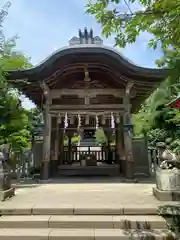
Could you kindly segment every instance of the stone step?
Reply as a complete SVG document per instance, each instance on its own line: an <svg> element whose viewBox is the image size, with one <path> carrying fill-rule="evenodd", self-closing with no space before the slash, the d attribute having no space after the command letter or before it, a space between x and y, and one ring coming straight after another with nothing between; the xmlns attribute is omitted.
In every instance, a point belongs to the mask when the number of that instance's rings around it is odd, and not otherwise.
<svg viewBox="0 0 180 240"><path fill-rule="evenodd" d="M145 215L137 216L124 215L118 216L111 216L106 215L102 216L94 215L95 216L85 215L82 216L78 215L69 215L49 216L51 215L46 216L38 215L35 216L31 215L25 216L0 216L0 228L86 228L108 229L112 228L121 229L152 229L156 228L161 229L167 229L166 221L160 216L149 216Z"/></svg>
<svg viewBox="0 0 180 240"><path fill-rule="evenodd" d="M171 239L171 240L175 239L175 236L167 230L158 230L158 229L150 231L146 230L134 231L136 230L108 229L36 229L16 229L12 228L14 229L0 229L0 239L3 240L56 240L54 239L63 240L125 240L134 239L138 240L145 239L154 239L158 240Z"/></svg>
<svg viewBox="0 0 180 240"><path fill-rule="evenodd" d="M123 205L125 206L117 205L104 205L104 206L99 204L95 205L96 204L90 205L77 205L73 206L69 205L63 205L63 204L51 206L46 204L38 204L34 206L33 203L31 207L31 205L28 204L24 206L7 207L9 206L0 206L0 215L157 215L158 213L158 207L154 205L145 205L147 204L139 205Z"/></svg>

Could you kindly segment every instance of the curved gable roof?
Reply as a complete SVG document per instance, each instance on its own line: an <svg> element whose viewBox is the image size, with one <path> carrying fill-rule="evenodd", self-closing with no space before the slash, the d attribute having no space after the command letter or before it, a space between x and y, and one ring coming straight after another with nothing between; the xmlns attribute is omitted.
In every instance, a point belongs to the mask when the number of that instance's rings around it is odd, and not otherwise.
<svg viewBox="0 0 180 240"><path fill-rule="evenodd" d="M154 69L141 67L134 64L129 60L123 56L120 52L115 49L114 48L103 45L89 44L80 44L78 45L72 45L65 47L62 48L56 51L44 60L37 65L31 68L23 70L15 70L9 71L7 72L11 75L10 76L9 78L13 78L14 73L18 79L24 78L37 73L40 73L43 69L51 67L52 68L53 63L59 59L69 55L82 54L103 54L107 56L113 60L111 61L114 61L120 64L121 66L134 73L136 72L138 75L145 76L153 77L162 79L163 78L164 78L167 73L168 69Z"/></svg>

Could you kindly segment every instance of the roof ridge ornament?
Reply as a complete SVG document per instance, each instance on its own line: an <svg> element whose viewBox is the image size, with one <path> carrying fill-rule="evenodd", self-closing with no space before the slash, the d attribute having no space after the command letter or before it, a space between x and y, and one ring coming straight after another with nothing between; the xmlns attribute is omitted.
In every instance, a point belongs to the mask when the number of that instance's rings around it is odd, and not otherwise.
<svg viewBox="0 0 180 240"><path fill-rule="evenodd" d="M83 32L80 28L79 31L79 38L74 36L69 42L69 45L73 45L88 44L94 44L101 45L103 44L103 40L98 36L93 37L93 29L91 28L89 32L87 28L88 27L85 27Z"/></svg>

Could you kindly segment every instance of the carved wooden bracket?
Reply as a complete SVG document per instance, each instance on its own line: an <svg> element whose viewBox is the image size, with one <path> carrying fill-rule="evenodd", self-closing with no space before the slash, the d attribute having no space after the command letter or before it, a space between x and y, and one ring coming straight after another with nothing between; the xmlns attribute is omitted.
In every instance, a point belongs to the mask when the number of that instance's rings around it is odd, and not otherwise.
<svg viewBox="0 0 180 240"><path fill-rule="evenodd" d="M131 90L134 84L134 82L130 81L132 82L128 82L125 89L125 93L128 95L130 95Z"/></svg>
<svg viewBox="0 0 180 240"><path fill-rule="evenodd" d="M41 82L40 85L40 86L43 91L44 96L46 99L47 100L51 99L50 98L50 90L48 86L45 82Z"/></svg>
<svg viewBox="0 0 180 240"><path fill-rule="evenodd" d="M88 68L86 65L84 68L84 73L85 77L84 78L84 82L89 82L90 80Z"/></svg>

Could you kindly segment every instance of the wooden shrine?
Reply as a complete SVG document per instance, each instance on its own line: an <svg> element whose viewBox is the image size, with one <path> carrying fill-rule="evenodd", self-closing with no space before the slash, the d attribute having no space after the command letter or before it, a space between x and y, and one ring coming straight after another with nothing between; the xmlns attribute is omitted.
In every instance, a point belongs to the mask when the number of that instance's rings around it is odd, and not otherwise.
<svg viewBox="0 0 180 240"><path fill-rule="evenodd" d="M44 125L43 142L41 166L42 170L41 178L45 180L49 178L49 170L51 167L55 171L64 164L73 165L73 160L72 156L73 148L71 142L74 132L80 132L87 128L102 128L109 142L113 132L116 136L115 153L114 162L119 165L120 172L128 178L133 178L134 172L133 168L134 164L134 159L132 149L132 129L131 114L136 112L141 107L139 106L166 76L166 70L142 68L133 64L122 56L117 50L103 45L103 41L98 37L93 35L93 31L85 29L84 31L79 30L79 37L73 37L69 42L69 46L63 48L57 51L37 66L24 70L8 71L8 79L15 79L18 87L24 94L40 107L43 106L44 116ZM63 136L66 132L69 140L66 149L68 154L66 163L64 163L64 155ZM110 158L107 153L105 158Z"/></svg>

